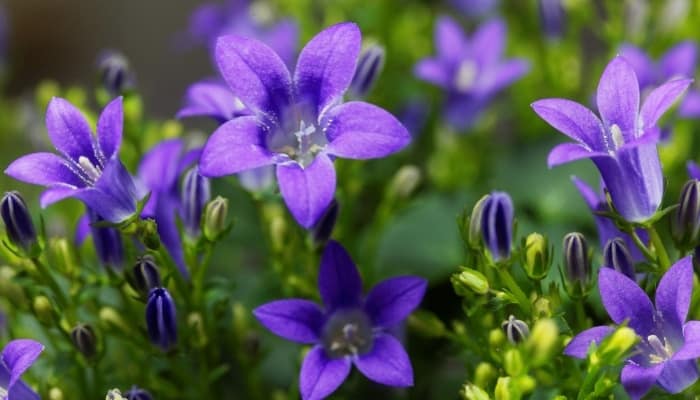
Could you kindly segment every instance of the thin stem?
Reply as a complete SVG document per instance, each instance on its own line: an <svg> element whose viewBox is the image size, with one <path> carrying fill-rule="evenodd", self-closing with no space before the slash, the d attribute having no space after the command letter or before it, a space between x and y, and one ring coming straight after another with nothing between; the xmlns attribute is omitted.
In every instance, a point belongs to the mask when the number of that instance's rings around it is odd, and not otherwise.
<svg viewBox="0 0 700 400"><path fill-rule="evenodd" d="M69 303L63 291L50 273L48 268L44 265L38 257L31 258L33 264L36 268L42 280L50 287L62 309L66 309Z"/></svg>
<svg viewBox="0 0 700 400"><path fill-rule="evenodd" d="M657 260L653 253L643 242L639 236L634 228L630 229L627 232L633 240L634 243L648 260L648 261L653 262Z"/></svg>
<svg viewBox="0 0 700 400"><path fill-rule="evenodd" d="M650 238L650 240L653 246L658 259L659 264L662 270L665 271L669 268L671 264L670 259L661 238L656 230L653 226L647 228Z"/></svg>
<svg viewBox="0 0 700 400"><path fill-rule="evenodd" d="M527 314L531 314L531 305L530 301L527 296L522 290L512 276L508 270L503 266L497 266L496 269L498 272L500 278L506 286L512 293L518 301L520 306Z"/></svg>

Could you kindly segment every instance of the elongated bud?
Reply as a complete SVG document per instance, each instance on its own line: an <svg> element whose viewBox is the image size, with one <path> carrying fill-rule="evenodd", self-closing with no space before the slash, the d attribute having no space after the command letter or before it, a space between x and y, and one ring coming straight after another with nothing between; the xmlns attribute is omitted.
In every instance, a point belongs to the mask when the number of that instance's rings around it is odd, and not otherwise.
<svg viewBox="0 0 700 400"><path fill-rule="evenodd" d="M511 343L515 344L519 343L528 338L529 334L529 327L524 321L517 319L511 314L508 319L501 324L501 326L508 339Z"/></svg>
<svg viewBox="0 0 700 400"><path fill-rule="evenodd" d="M607 267L612 268L633 280L636 280L635 276L634 263L630 252L624 240L620 237L609 240L605 246L603 254L604 258L604 266Z"/></svg>
<svg viewBox="0 0 700 400"><path fill-rule="evenodd" d="M624 362L629 356L629 352L638 341L638 337L634 330L630 327L622 326L605 339L600 345L590 356L590 360L592 364L614 365L618 365Z"/></svg>
<svg viewBox="0 0 700 400"><path fill-rule="evenodd" d="M408 325L415 331L421 335L427 337L440 337L445 334L446 331L444 323L432 312L423 310L417 310L408 318Z"/></svg>
<svg viewBox="0 0 700 400"><path fill-rule="evenodd" d="M359 57L357 67L349 88L349 94L351 98L358 99L362 99L366 97L381 73L384 65L385 55L385 51L383 47L377 44L371 44L362 51Z"/></svg>
<svg viewBox="0 0 700 400"><path fill-rule="evenodd" d="M164 352L168 350L177 342L177 325L175 304L167 289L160 287L151 290L146 307L146 319L147 329L150 341L155 345L159 346Z"/></svg>
<svg viewBox="0 0 700 400"><path fill-rule="evenodd" d="M466 400L491 400L487 392L480 388L475 384L467 383L461 388L460 395L461 399Z"/></svg>
<svg viewBox="0 0 700 400"><path fill-rule="evenodd" d="M681 192L678 208L674 210L671 220L671 228L672 238L680 249L688 249L697 246L700 242L700 181L693 179L685 183Z"/></svg>
<svg viewBox="0 0 700 400"><path fill-rule="evenodd" d="M542 29L547 37L551 39L556 39L561 38L565 30L566 16L565 11L562 4L562 0L538 0L538 8Z"/></svg>
<svg viewBox="0 0 700 400"><path fill-rule="evenodd" d="M464 218L462 230L462 235L472 249L476 249L480 247L483 241L482 226L482 218L484 206L491 195L484 195L476 202L468 219ZM464 215L466 218L466 209Z"/></svg>
<svg viewBox="0 0 700 400"><path fill-rule="evenodd" d="M391 180L389 193L396 198L401 199L409 198L421 182L422 176L420 169L414 165L404 165L399 169Z"/></svg>
<svg viewBox="0 0 700 400"><path fill-rule="evenodd" d="M184 177L182 185L181 196L182 210L181 214L186 233L191 237L195 238L199 236L203 211L205 206L209 201L211 196L209 179L200 175L196 166L187 171Z"/></svg>
<svg viewBox="0 0 700 400"><path fill-rule="evenodd" d="M90 208L87 211L90 222L90 227L96 254L101 263L105 266L117 269L122 269L123 263L124 251L120 232L115 228L99 226L100 223L105 221L103 218Z"/></svg>
<svg viewBox="0 0 700 400"><path fill-rule="evenodd" d="M517 392L516 388L512 387L514 386L511 377L499 377L496 384L494 391L494 395L496 400L514 400L520 397Z"/></svg>
<svg viewBox="0 0 700 400"><path fill-rule="evenodd" d="M33 304L33 309L36 316L39 321L43 324L47 326L53 325L54 321L53 307L49 299L46 296L41 295L34 297Z"/></svg>
<svg viewBox="0 0 700 400"><path fill-rule="evenodd" d="M107 50L98 55L97 65L101 84L107 91L111 97L115 97L132 88L135 80L127 59L122 53L114 50Z"/></svg>
<svg viewBox="0 0 700 400"><path fill-rule="evenodd" d="M147 391L134 385L129 390L125 392L123 396L128 400L152 400L153 398L151 394Z"/></svg>
<svg viewBox="0 0 700 400"><path fill-rule="evenodd" d="M451 276L450 280L457 295L464 296L471 292L482 295L488 293L489 289L489 283L487 278L479 271L469 268L461 267L461 272L456 273Z"/></svg>
<svg viewBox="0 0 700 400"><path fill-rule="evenodd" d="M559 337L559 331L555 322L551 319L541 319L536 322L526 343L526 347L529 352L529 361L533 366L543 365L551 361L550 359L557 345Z"/></svg>
<svg viewBox="0 0 700 400"><path fill-rule="evenodd" d="M37 234L26 203L18 191L11 191L5 193L0 204L0 213L6 228L7 236L11 243L29 253L37 242Z"/></svg>
<svg viewBox="0 0 700 400"><path fill-rule="evenodd" d="M505 260L510 256L514 213L512 201L509 195L504 192L492 192L486 200L484 205L481 221L482 231L485 244L495 261Z"/></svg>
<svg viewBox="0 0 700 400"><path fill-rule="evenodd" d="M516 348L512 348L505 351L503 363L505 371L511 376L518 376L522 374L525 370L525 368L521 352Z"/></svg>
<svg viewBox="0 0 700 400"><path fill-rule="evenodd" d="M206 238L211 241L217 240L220 236L224 234L228 228L227 220L228 212L228 199L218 196L206 205L204 215L203 233Z"/></svg>
<svg viewBox="0 0 700 400"><path fill-rule="evenodd" d="M498 376L498 372L494 366L486 362L480 362L477 366L474 373L474 383L481 387L485 387L489 386L490 382Z"/></svg>
<svg viewBox="0 0 700 400"><path fill-rule="evenodd" d="M203 348L208 342L208 338L205 330L203 318L201 314L197 312L193 312L188 315L187 320L187 325L189 332L191 332L190 338L194 347Z"/></svg>
<svg viewBox="0 0 700 400"><path fill-rule="evenodd" d="M87 324L80 323L73 328L71 332L71 338L73 343L77 350L87 358L91 358L97 354L97 339L93 328Z"/></svg>
<svg viewBox="0 0 700 400"><path fill-rule="evenodd" d="M538 233L531 233L525 240L523 244L524 260L523 258L522 264L527 275L531 279L538 281L546 277L549 271L552 259L552 249L549 245L547 238Z"/></svg>
<svg viewBox="0 0 700 400"><path fill-rule="evenodd" d="M161 281L159 271L154 259L151 255L146 255L138 258L132 269L129 281L132 287L140 294L145 297L147 297L152 289L161 286Z"/></svg>
<svg viewBox="0 0 700 400"><path fill-rule="evenodd" d="M573 298L581 298L587 295L591 287L591 278L592 272L590 252L585 237L580 233L574 232L566 235L563 241L564 275L565 285L569 295Z"/></svg>
<svg viewBox="0 0 700 400"><path fill-rule="evenodd" d="M311 232L314 242L318 245L326 243L331 236L336 223L339 210L339 206L337 201L334 198L327 208L324 214L312 229Z"/></svg>

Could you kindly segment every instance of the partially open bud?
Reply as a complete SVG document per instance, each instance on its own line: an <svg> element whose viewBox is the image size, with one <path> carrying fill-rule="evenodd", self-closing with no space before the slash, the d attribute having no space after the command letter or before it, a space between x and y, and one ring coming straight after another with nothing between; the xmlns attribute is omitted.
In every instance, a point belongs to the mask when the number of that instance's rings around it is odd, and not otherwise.
<svg viewBox="0 0 700 400"><path fill-rule="evenodd" d="M674 211L671 220L671 228L672 238L679 248L684 249L688 249L697 246L700 242L700 181L693 179L685 183L682 189L678 207Z"/></svg>
<svg viewBox="0 0 700 400"><path fill-rule="evenodd" d="M471 292L482 295L488 293L489 289L489 283L486 277L479 271L469 268L461 267L461 272L456 273L451 276L450 280L457 295L464 296Z"/></svg>
<svg viewBox="0 0 700 400"><path fill-rule="evenodd" d="M459 219L458 223L463 241L472 249L478 249L483 241L482 230L482 216L484 205L489 196L490 195L485 195L476 202L471 211L468 215L466 206Z"/></svg>
<svg viewBox="0 0 700 400"><path fill-rule="evenodd" d="M27 206L19 192L15 191L11 191L5 193L0 204L0 214L4 223L6 228L7 236L11 243L29 253L37 243L37 234Z"/></svg>
<svg viewBox="0 0 700 400"><path fill-rule="evenodd" d="M547 238L538 233L532 233L528 235L523 244L523 256L522 264L527 275L531 279L539 281L547 276L551 264L553 251L548 242Z"/></svg>
<svg viewBox="0 0 700 400"><path fill-rule="evenodd" d="M481 225L484 242L495 261L505 260L510 256L514 215L512 200L508 194L504 192L492 192L485 201L481 219Z"/></svg>
<svg viewBox="0 0 700 400"><path fill-rule="evenodd" d="M152 400L153 398L151 394L147 391L134 385L129 390L125 392L123 396L128 400Z"/></svg>
<svg viewBox="0 0 700 400"><path fill-rule="evenodd" d="M208 240L213 241L217 240L221 235L225 233L228 228L227 218L228 214L228 199L218 196L206 205L204 213L203 234Z"/></svg>
<svg viewBox="0 0 700 400"><path fill-rule="evenodd" d="M77 350L87 358L91 358L97 354L97 339L93 329L89 324L80 323L73 328L71 332L71 338L73 343Z"/></svg>
<svg viewBox="0 0 700 400"><path fill-rule="evenodd" d="M181 214L186 233L191 237L195 238L199 236L203 211L205 206L209 201L211 196L209 179L200 175L197 167L193 167L186 172L182 182L181 199L182 208Z"/></svg>
<svg viewBox="0 0 700 400"><path fill-rule="evenodd" d="M129 276L129 282L134 289L145 298L147 297L151 290L162 285L161 283L159 271L154 259L151 255L144 255L143 257L139 257L133 267L130 275Z"/></svg>
<svg viewBox="0 0 700 400"><path fill-rule="evenodd" d="M592 285L592 278L591 255L585 237L580 233L574 232L566 235L563 240L564 281L567 291L572 298L578 299L586 296L590 290Z"/></svg>
<svg viewBox="0 0 700 400"><path fill-rule="evenodd" d="M106 50L100 54L97 61L97 65L101 84L107 91L111 97L115 97L132 88L134 84L134 77L129 65L127 58L120 52L112 50Z"/></svg>
<svg viewBox="0 0 700 400"><path fill-rule="evenodd" d="M521 342L526 339L529 335L529 327L524 321L517 319L511 314L508 319L501 324L501 326L508 339L511 343L516 344Z"/></svg>
<svg viewBox="0 0 700 400"><path fill-rule="evenodd" d="M385 51L383 47L377 44L370 44L361 53L358 60L356 70L348 89L349 97L356 99L362 99L366 97L381 73L384 65L385 55Z"/></svg>
<svg viewBox="0 0 700 400"><path fill-rule="evenodd" d="M337 200L333 199L322 216L316 224L311 230L311 234L315 244L321 245L327 242L331 235L335 226L339 210L339 206Z"/></svg>
<svg viewBox="0 0 700 400"><path fill-rule="evenodd" d="M604 266L607 267L612 268L633 280L636 280L635 276L634 263L630 252L624 240L618 237L610 240L608 242L605 246L603 253L604 259Z"/></svg>
<svg viewBox="0 0 700 400"><path fill-rule="evenodd" d="M168 350L177 342L177 324L175 303L167 289L160 287L151 290L146 307L146 322L149 338L152 343L158 346L164 351Z"/></svg>

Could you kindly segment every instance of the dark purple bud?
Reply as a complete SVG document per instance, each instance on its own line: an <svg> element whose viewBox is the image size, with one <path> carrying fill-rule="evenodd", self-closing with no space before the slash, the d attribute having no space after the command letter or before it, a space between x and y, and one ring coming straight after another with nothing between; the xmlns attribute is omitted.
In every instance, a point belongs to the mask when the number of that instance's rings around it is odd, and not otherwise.
<svg viewBox="0 0 700 400"><path fill-rule="evenodd" d="M546 36L552 39L556 39L562 37L565 29L566 17L565 11L562 4L562 0L538 0L538 10L543 31Z"/></svg>
<svg viewBox="0 0 700 400"><path fill-rule="evenodd" d="M26 204L19 192L15 191L5 192L0 205L0 211L2 219L5 225L8 239L16 246L28 251L37 243L37 234L28 209Z"/></svg>
<svg viewBox="0 0 700 400"><path fill-rule="evenodd" d="M617 237L608 241L603 251L604 261L604 266L607 267L612 268L633 280L635 280L635 274L634 263L630 252L625 242L622 238Z"/></svg>
<svg viewBox="0 0 700 400"><path fill-rule="evenodd" d="M323 244L330 238L338 216L339 208L337 201L334 198L326 210L324 214L318 222L312 229L312 236L316 244Z"/></svg>
<svg viewBox="0 0 700 400"><path fill-rule="evenodd" d="M151 290L162 285L161 284L159 270L153 257L149 255L142 256L144 257L139 257L133 267L130 282L134 289L145 297L147 297Z"/></svg>
<svg viewBox="0 0 700 400"><path fill-rule="evenodd" d="M685 183L682 189L678 207L674 211L671 221L671 229L672 237L679 248L684 249L695 247L699 244L700 234L700 181L693 179Z"/></svg>
<svg viewBox="0 0 700 400"><path fill-rule="evenodd" d="M184 177L182 185L181 196L182 207L181 214L184 226L189 237L198 237L201 231L201 221L204 208L211 198L209 179L200 175L196 166L187 171Z"/></svg>
<svg viewBox="0 0 700 400"><path fill-rule="evenodd" d="M572 298L578 298L584 297L590 289L592 272L590 252L585 238L583 234L576 232L566 234L563 241L564 277L567 290Z"/></svg>
<svg viewBox="0 0 700 400"><path fill-rule="evenodd" d="M501 326L509 341L513 344L517 344L526 339L529 335L529 329L528 325L524 321L517 319L511 314L508 319L509 320L504 321Z"/></svg>
<svg viewBox="0 0 700 400"><path fill-rule="evenodd" d="M122 53L112 50L106 50L98 56L97 64L100 80L103 86L113 98L132 88L135 80L127 59Z"/></svg>
<svg viewBox="0 0 700 400"><path fill-rule="evenodd" d="M493 192L483 201L483 210L481 210L481 226L484 242L495 261L505 260L510 256L514 213L512 201L509 195L504 192Z"/></svg>
<svg viewBox="0 0 700 400"><path fill-rule="evenodd" d="M129 390L124 393L123 397L129 400L152 400L153 398L149 392L144 389L138 387L134 385Z"/></svg>
<svg viewBox="0 0 700 400"><path fill-rule="evenodd" d="M164 352L168 350L177 342L177 330L176 311L175 304L167 289L160 287L151 290L146 307L146 319L147 329L150 341L155 345L159 346Z"/></svg>
<svg viewBox="0 0 700 400"><path fill-rule="evenodd" d="M96 355L97 349L97 339L93 328L87 324L80 323L73 328L71 332L71 338L73 343L77 350L87 358L91 358Z"/></svg>
<svg viewBox="0 0 700 400"><path fill-rule="evenodd" d="M377 44L371 44L362 52L359 58L356 70L349 88L349 93L352 98L361 99L365 98L381 73L384 65L385 55L385 51L383 47Z"/></svg>
<svg viewBox="0 0 700 400"><path fill-rule="evenodd" d="M90 227L96 254L100 261L103 265L117 269L121 269L123 265L124 251L120 232L115 228L100 226L100 223L104 223L104 219L90 208L87 211L90 222Z"/></svg>

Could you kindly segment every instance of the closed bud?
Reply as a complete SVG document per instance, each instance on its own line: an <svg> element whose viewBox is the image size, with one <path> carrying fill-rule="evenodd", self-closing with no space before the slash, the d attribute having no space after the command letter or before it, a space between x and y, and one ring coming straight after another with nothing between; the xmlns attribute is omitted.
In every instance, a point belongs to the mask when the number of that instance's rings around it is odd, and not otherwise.
<svg viewBox="0 0 700 400"><path fill-rule="evenodd" d="M446 330L443 322L432 312L424 310L418 310L409 315L408 323L412 330L426 337L440 337L445 334Z"/></svg>
<svg viewBox="0 0 700 400"><path fill-rule="evenodd" d="M111 307L102 307L99 312L99 320L103 331L107 331L116 330L120 331L126 335L133 335L134 333L132 328L132 324L126 322L122 315L115 309Z"/></svg>
<svg viewBox="0 0 700 400"><path fill-rule="evenodd" d="M477 249L481 246L482 240L482 214L484 205L489 196L490 195L483 195L475 204L471 211L470 215L467 214L467 209L464 210L459 222L462 239L473 249Z"/></svg>
<svg viewBox="0 0 700 400"><path fill-rule="evenodd" d="M29 305L27 297L22 286L18 284L14 278L17 273L11 267L5 266L0 266L0 297L9 300L12 305L20 309L24 309Z"/></svg>
<svg viewBox="0 0 700 400"><path fill-rule="evenodd" d="M538 8L541 27L548 39L558 39L562 37L564 33L566 21L566 16L564 8L562 4L562 0L538 0Z"/></svg>
<svg viewBox="0 0 700 400"><path fill-rule="evenodd" d="M193 167L186 172L183 180L181 194L181 214L186 233L191 237L194 238L199 237L203 211L205 206L209 201L211 197L209 179L200 175L197 167Z"/></svg>
<svg viewBox="0 0 700 400"><path fill-rule="evenodd" d="M638 337L633 329L625 326L622 326L606 338L594 352L590 356L590 360L592 364L614 365L618 365L624 362L629 356L629 351L637 344Z"/></svg>
<svg viewBox="0 0 700 400"><path fill-rule="evenodd" d="M508 339L512 344L516 344L521 342L526 339L529 335L529 327L524 321L517 319L511 314L508 319L501 324L501 326L505 334Z"/></svg>
<svg viewBox="0 0 700 400"><path fill-rule="evenodd" d="M356 69L348 90L350 97L356 99L362 99L366 97L381 73L384 65L385 55L385 51L383 47L377 44L371 44L364 49L360 55L358 60Z"/></svg>
<svg viewBox="0 0 700 400"><path fill-rule="evenodd" d="M390 195L396 197L394 198L403 199L407 198L413 193L420 183L422 178L420 169L414 165L403 165L394 176L391 182L389 191Z"/></svg>
<svg viewBox="0 0 700 400"><path fill-rule="evenodd" d="M559 337L559 330L555 322L551 319L540 319L535 323L530 336L526 344L530 356L528 359L532 365L536 366L543 365L551 361L550 359L557 345Z"/></svg>
<svg viewBox="0 0 700 400"><path fill-rule="evenodd" d="M157 224L154 219L148 218L143 220L139 221L137 229L137 233L140 239L146 247L151 250L158 250L160 247L160 237L157 228Z"/></svg>
<svg viewBox="0 0 700 400"><path fill-rule="evenodd" d="M168 350L177 342L177 325L175 304L169 292L165 288L159 287L151 290L146 307L146 321L147 329L150 341L155 345L159 346L164 352Z"/></svg>
<svg viewBox="0 0 700 400"><path fill-rule="evenodd" d="M88 207L87 212L90 223L91 232L96 254L101 263L105 266L117 269L121 269L123 265L124 251L120 232L116 228L99 226L106 221L93 210Z"/></svg>
<svg viewBox="0 0 700 400"><path fill-rule="evenodd" d="M538 297L533 304L533 316L536 318L534 319L549 318L552 316L552 308L551 303L549 298L543 297Z"/></svg>
<svg viewBox="0 0 700 400"><path fill-rule="evenodd" d="M49 250L50 264L56 269L70 276L75 272L77 272L77 264L72 246L66 238L52 238L49 242Z"/></svg>
<svg viewBox="0 0 700 400"><path fill-rule="evenodd" d="M97 64L101 85L107 90L111 97L115 97L132 88L134 84L134 77L126 57L118 51L110 50L106 50L98 57Z"/></svg>
<svg viewBox="0 0 700 400"><path fill-rule="evenodd" d="M71 339L77 350L87 358L91 358L97 354L97 339L93 328L87 324L80 323L71 330Z"/></svg>
<svg viewBox="0 0 700 400"><path fill-rule="evenodd" d="M461 267L461 271L452 275L450 279L451 282L456 294L464 296L471 292L482 295L488 293L489 289L489 283L486 277L479 271L469 268Z"/></svg>
<svg viewBox="0 0 700 400"><path fill-rule="evenodd" d="M531 233L526 238L523 245L523 251L524 257L522 261L522 264L527 275L531 279L538 281L546 277L549 271L552 259L552 250L546 237L538 233Z"/></svg>
<svg viewBox="0 0 700 400"><path fill-rule="evenodd" d="M227 220L228 212L228 199L218 196L206 205L204 215L203 231L204 235L208 240L213 241L217 240L220 236L224 234L228 228Z"/></svg>
<svg viewBox="0 0 700 400"><path fill-rule="evenodd" d="M317 245L325 244L331 236L336 223L339 210L339 206L337 200L333 199L322 216L316 224L311 230L311 234L314 241Z"/></svg>
<svg viewBox="0 0 700 400"><path fill-rule="evenodd" d="M603 254L604 258L604 266L607 267L612 268L633 280L636 280L635 276L634 263L630 252L624 240L618 237L608 241L604 248Z"/></svg>
<svg viewBox="0 0 700 400"><path fill-rule="evenodd" d="M521 353L517 348L512 348L507 350L504 354L503 364L506 372L509 376L515 377L520 375L525 372L525 368Z"/></svg>
<svg viewBox="0 0 700 400"><path fill-rule="evenodd" d="M591 274L592 276L591 255L585 237L580 233L574 232L566 235L563 240L564 281L567 291L572 298L578 299L585 297L591 289L592 283Z"/></svg>
<svg viewBox="0 0 700 400"><path fill-rule="evenodd" d="M152 400L153 398L151 394L147 391L134 385L129 390L125 392L123 396L128 400Z"/></svg>
<svg viewBox="0 0 700 400"><path fill-rule="evenodd" d="M506 337L502 330L498 329L492 329L489 333L489 344L492 350L494 350L500 347L505 343L506 339Z"/></svg>
<svg viewBox="0 0 700 400"><path fill-rule="evenodd" d="M207 345L208 341L208 337L207 337L203 319L201 314L197 312L189 313L187 320L187 324L188 328L191 333L190 338L194 347L201 348Z"/></svg>
<svg viewBox="0 0 700 400"><path fill-rule="evenodd" d="M43 324L47 326L53 325L54 321L53 307L49 299L46 296L41 295L34 297L33 304L33 309L36 316L39 321Z"/></svg>
<svg viewBox="0 0 700 400"><path fill-rule="evenodd" d="M504 192L492 192L485 201L483 211L481 217L481 225L484 243L495 261L499 261L507 259L510 255L511 248L514 213L512 201L509 195Z"/></svg>
<svg viewBox="0 0 700 400"><path fill-rule="evenodd" d="M34 247L37 243L37 234L27 206L19 192L15 191L11 191L5 193L0 204L0 214L5 226L8 239L13 244L26 252L32 252Z"/></svg>
<svg viewBox="0 0 700 400"><path fill-rule="evenodd" d="M671 231L674 242L682 249L687 249L697 246L700 242L700 181L694 179L686 182L682 189L678 206L674 211L671 220Z"/></svg>
<svg viewBox="0 0 700 400"><path fill-rule="evenodd" d="M497 376L497 371L491 364L484 362L480 362L477 366L475 370L474 376L474 380L477 385L483 387L487 387L492 380Z"/></svg>
<svg viewBox="0 0 700 400"><path fill-rule="evenodd" d="M494 395L496 400L515 400L520 398L515 389L511 377L499 377L495 386Z"/></svg>
<svg viewBox="0 0 700 400"><path fill-rule="evenodd" d="M475 384L467 383L461 388L460 395L462 400L490 400L488 393L476 385Z"/></svg>
<svg viewBox="0 0 700 400"><path fill-rule="evenodd" d="M151 290L157 287L161 286L161 281L159 271L154 259L151 255L145 255L138 258L132 269L131 273L129 276L129 282L134 289L145 298L147 297Z"/></svg>
<svg viewBox="0 0 700 400"><path fill-rule="evenodd" d="M49 391L48 396L49 400L64 400L64 398L63 393L61 389L57 387L52 387Z"/></svg>
<svg viewBox="0 0 700 400"><path fill-rule="evenodd" d="M119 389L112 389L108 391L106 395L105 400L128 400L124 397L123 397Z"/></svg>

